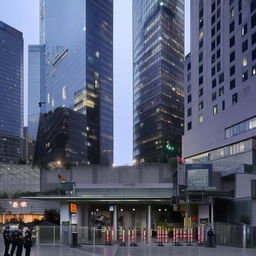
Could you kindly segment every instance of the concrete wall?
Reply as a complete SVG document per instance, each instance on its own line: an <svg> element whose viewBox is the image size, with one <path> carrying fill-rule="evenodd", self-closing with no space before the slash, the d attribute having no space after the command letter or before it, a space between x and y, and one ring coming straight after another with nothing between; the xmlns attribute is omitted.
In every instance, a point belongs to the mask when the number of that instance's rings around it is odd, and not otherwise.
<svg viewBox="0 0 256 256"><path fill-rule="evenodd" d="M56 188L59 182L58 175L59 174L64 177L66 181L75 181L77 185L92 184L122 184L155 183L172 183L172 170L168 164L152 164L148 165L129 166L113 167L91 166L73 168L69 170L61 169L41 170L41 191L48 191Z"/></svg>
<svg viewBox="0 0 256 256"><path fill-rule="evenodd" d="M29 165L24 165L10 164L0 163L0 193L6 192L10 194L17 192L39 192L40 190L40 170L36 167L33 168Z"/></svg>
<svg viewBox="0 0 256 256"><path fill-rule="evenodd" d="M256 180L256 175L242 174L236 174L235 191L235 198L246 198L251 197L251 180Z"/></svg>

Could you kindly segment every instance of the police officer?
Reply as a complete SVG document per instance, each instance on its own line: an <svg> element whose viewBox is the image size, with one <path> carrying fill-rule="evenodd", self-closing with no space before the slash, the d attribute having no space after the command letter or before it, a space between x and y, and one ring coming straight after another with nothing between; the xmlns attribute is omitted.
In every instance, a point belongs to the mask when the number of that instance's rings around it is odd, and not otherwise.
<svg viewBox="0 0 256 256"><path fill-rule="evenodd" d="M8 224L5 228L4 233L3 231L3 236L5 247L4 256L9 256L9 250L11 242L10 226Z"/></svg>
<svg viewBox="0 0 256 256"><path fill-rule="evenodd" d="M31 248L33 244L32 235L33 227L31 226L29 226L25 233L24 243L24 247L26 250L25 256L30 256L30 254Z"/></svg>
<svg viewBox="0 0 256 256"><path fill-rule="evenodd" d="M13 240L12 244L12 248L11 251L10 256L13 256L16 248L17 248L16 252L16 256L22 256L23 242L23 229L24 229L23 225L19 225L18 230L15 230L12 235L12 240Z"/></svg>

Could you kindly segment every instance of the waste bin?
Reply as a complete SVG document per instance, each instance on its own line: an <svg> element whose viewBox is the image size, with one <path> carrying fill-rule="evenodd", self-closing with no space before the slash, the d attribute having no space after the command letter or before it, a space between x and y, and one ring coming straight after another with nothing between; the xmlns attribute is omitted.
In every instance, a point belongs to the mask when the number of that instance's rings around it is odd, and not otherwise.
<svg viewBox="0 0 256 256"><path fill-rule="evenodd" d="M71 247L77 247L78 245L78 233L76 232L72 232L72 238L71 242L72 240Z"/></svg>

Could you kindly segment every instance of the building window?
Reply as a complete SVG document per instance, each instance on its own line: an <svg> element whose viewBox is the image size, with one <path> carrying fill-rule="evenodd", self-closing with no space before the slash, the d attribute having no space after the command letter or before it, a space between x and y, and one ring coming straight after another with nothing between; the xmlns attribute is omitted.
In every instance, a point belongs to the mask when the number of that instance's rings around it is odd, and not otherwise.
<svg viewBox="0 0 256 256"><path fill-rule="evenodd" d="M192 107L188 108L187 113L187 115L188 117L192 115L192 108L190 108Z"/></svg>
<svg viewBox="0 0 256 256"><path fill-rule="evenodd" d="M229 32L232 33L234 31L235 23L234 21L230 23L229 28Z"/></svg>
<svg viewBox="0 0 256 256"><path fill-rule="evenodd" d="M187 130L191 130L192 128L192 122L191 121L187 123Z"/></svg>
<svg viewBox="0 0 256 256"><path fill-rule="evenodd" d="M192 99L191 95L192 94L188 95L187 100L188 103L190 103Z"/></svg>
<svg viewBox="0 0 256 256"><path fill-rule="evenodd" d="M234 8L233 7L230 11L230 16L233 18L235 14Z"/></svg>
<svg viewBox="0 0 256 256"><path fill-rule="evenodd" d="M218 105L215 105L213 108L213 115L216 115L218 112Z"/></svg>
<svg viewBox="0 0 256 256"><path fill-rule="evenodd" d="M203 59L203 52L200 52L199 57L199 61L200 63Z"/></svg>
<svg viewBox="0 0 256 256"><path fill-rule="evenodd" d="M203 40L199 41L199 48L202 48L203 46Z"/></svg>
<svg viewBox="0 0 256 256"><path fill-rule="evenodd" d="M211 46L211 47L212 52L215 48L215 41L212 41Z"/></svg>
<svg viewBox="0 0 256 256"><path fill-rule="evenodd" d="M247 71L243 73L242 76L242 82L245 82L248 78L248 71Z"/></svg>
<svg viewBox="0 0 256 256"><path fill-rule="evenodd" d="M255 48L252 52L252 61L256 59L256 50Z"/></svg>
<svg viewBox="0 0 256 256"><path fill-rule="evenodd" d="M248 48L248 40L247 40L243 42L242 45L242 52L245 52Z"/></svg>
<svg viewBox="0 0 256 256"><path fill-rule="evenodd" d="M252 67L252 75L255 76L256 74L256 65Z"/></svg>
<svg viewBox="0 0 256 256"><path fill-rule="evenodd" d="M191 85L188 85L187 90L188 93L192 92L191 91Z"/></svg>
<svg viewBox="0 0 256 256"><path fill-rule="evenodd" d="M203 32L202 30L199 34L199 40L203 40Z"/></svg>
<svg viewBox="0 0 256 256"><path fill-rule="evenodd" d="M214 63L216 59L215 58L215 54L213 54L211 58L212 62L211 60L212 64Z"/></svg>
<svg viewBox="0 0 256 256"><path fill-rule="evenodd" d="M214 11L216 7L215 1L214 3L213 1L211 8L211 12L215 12Z"/></svg>
<svg viewBox="0 0 256 256"><path fill-rule="evenodd" d="M250 4L250 11L253 12L256 8L256 0L252 0Z"/></svg>
<svg viewBox="0 0 256 256"><path fill-rule="evenodd" d="M256 24L256 13L252 15L251 20L251 28L253 28Z"/></svg>
<svg viewBox="0 0 256 256"><path fill-rule="evenodd" d="M222 88L219 88L219 96L225 95L224 94L224 87L220 87Z"/></svg>
<svg viewBox="0 0 256 256"><path fill-rule="evenodd" d="M242 9L242 0L239 0L239 4L238 5L239 7L238 8L240 12Z"/></svg>
<svg viewBox="0 0 256 256"><path fill-rule="evenodd" d="M230 69L230 76L234 75L235 73L235 65L233 65Z"/></svg>
<svg viewBox="0 0 256 256"><path fill-rule="evenodd" d="M256 32L254 32L251 36L251 43L252 45L256 43Z"/></svg>
<svg viewBox="0 0 256 256"><path fill-rule="evenodd" d="M213 37L215 34L215 27L213 27L211 31L211 36Z"/></svg>
<svg viewBox="0 0 256 256"><path fill-rule="evenodd" d="M232 36L230 39L230 48L234 46L235 44L235 36Z"/></svg>
<svg viewBox="0 0 256 256"><path fill-rule="evenodd" d="M199 74L203 72L203 65L200 65L199 68Z"/></svg>
<svg viewBox="0 0 256 256"><path fill-rule="evenodd" d="M203 123L204 119L204 118L202 114L198 116L198 121L199 123Z"/></svg>
<svg viewBox="0 0 256 256"><path fill-rule="evenodd" d="M225 101L223 99L222 104L222 110L225 110Z"/></svg>
<svg viewBox="0 0 256 256"><path fill-rule="evenodd" d="M212 94L212 101L216 100L217 96L217 93L215 92L213 93Z"/></svg>
<svg viewBox="0 0 256 256"><path fill-rule="evenodd" d="M220 56L220 49L218 49L217 52L217 60Z"/></svg>
<svg viewBox="0 0 256 256"><path fill-rule="evenodd" d="M62 87L62 98L63 100L67 99L66 86Z"/></svg>
<svg viewBox="0 0 256 256"><path fill-rule="evenodd" d="M215 75L216 71L215 67L216 66L212 67L211 74L213 77Z"/></svg>
<svg viewBox="0 0 256 256"><path fill-rule="evenodd" d="M221 44L220 43L220 38L221 38L219 34L217 37L217 45Z"/></svg>
<svg viewBox="0 0 256 256"><path fill-rule="evenodd" d="M199 84L200 86L203 82L203 77L200 77L199 80Z"/></svg>
<svg viewBox="0 0 256 256"><path fill-rule="evenodd" d="M230 90L234 89L236 86L235 80L234 78L231 82L230 80Z"/></svg>
<svg viewBox="0 0 256 256"><path fill-rule="evenodd" d="M191 70L191 63L188 63L187 68L188 71Z"/></svg>
<svg viewBox="0 0 256 256"><path fill-rule="evenodd" d="M201 101L198 105L198 109L199 111L203 109L203 101Z"/></svg>
<svg viewBox="0 0 256 256"><path fill-rule="evenodd" d="M246 35L247 33L247 25L246 23L243 27L242 25L241 33L242 37Z"/></svg>
<svg viewBox="0 0 256 256"><path fill-rule="evenodd" d="M236 93L232 95L232 103L233 105L237 103L238 101L238 94Z"/></svg>
<svg viewBox="0 0 256 256"><path fill-rule="evenodd" d="M234 50L231 54L230 52L230 63L234 61L235 59L235 52Z"/></svg>
<svg viewBox="0 0 256 256"><path fill-rule="evenodd" d="M219 63L221 62L217 63L217 72L219 72L221 68L221 63Z"/></svg>
<svg viewBox="0 0 256 256"><path fill-rule="evenodd" d="M220 20L217 24L217 31L221 30L220 29L220 25L221 27Z"/></svg>
<svg viewBox="0 0 256 256"><path fill-rule="evenodd" d="M220 11L221 13L220 7L217 11L217 18L221 17L220 16Z"/></svg>
<svg viewBox="0 0 256 256"><path fill-rule="evenodd" d="M219 76L219 84L221 84L224 80L224 73L221 73Z"/></svg>
<svg viewBox="0 0 256 256"><path fill-rule="evenodd" d="M212 82L212 88L215 88L216 86L216 79L213 79Z"/></svg>
<svg viewBox="0 0 256 256"><path fill-rule="evenodd" d="M203 94L203 89L202 87L199 91L199 96L200 98Z"/></svg>
<svg viewBox="0 0 256 256"><path fill-rule="evenodd" d="M215 21L215 15L213 15L211 19L211 24L213 25Z"/></svg>
<svg viewBox="0 0 256 256"><path fill-rule="evenodd" d="M242 13L239 13L239 25L243 24L242 23Z"/></svg>
<svg viewBox="0 0 256 256"><path fill-rule="evenodd" d="M244 58L243 56L242 63L242 67L246 67L248 64L248 59L246 55Z"/></svg>

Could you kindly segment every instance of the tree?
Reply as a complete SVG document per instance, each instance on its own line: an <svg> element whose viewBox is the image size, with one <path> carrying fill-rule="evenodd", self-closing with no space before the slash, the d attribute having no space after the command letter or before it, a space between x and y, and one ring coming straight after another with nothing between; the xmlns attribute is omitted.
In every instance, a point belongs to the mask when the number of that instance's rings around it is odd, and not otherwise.
<svg viewBox="0 0 256 256"><path fill-rule="evenodd" d="M60 213L58 209L45 209L44 213L44 217L46 221L59 225L60 223Z"/></svg>

